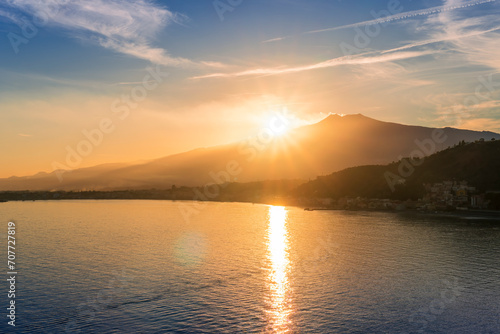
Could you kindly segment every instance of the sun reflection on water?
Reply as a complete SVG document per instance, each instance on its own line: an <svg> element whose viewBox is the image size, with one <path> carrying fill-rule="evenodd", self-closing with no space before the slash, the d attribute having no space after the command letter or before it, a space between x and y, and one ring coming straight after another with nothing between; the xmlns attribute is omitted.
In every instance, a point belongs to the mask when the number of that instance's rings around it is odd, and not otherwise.
<svg viewBox="0 0 500 334"><path fill-rule="evenodd" d="M288 278L289 262L288 251L287 212L285 207L269 206L268 245L268 254L270 261L270 269L267 284L270 292L268 313L269 319L269 327L276 333L285 333L289 331L289 317L291 310L289 298L290 288Z"/></svg>

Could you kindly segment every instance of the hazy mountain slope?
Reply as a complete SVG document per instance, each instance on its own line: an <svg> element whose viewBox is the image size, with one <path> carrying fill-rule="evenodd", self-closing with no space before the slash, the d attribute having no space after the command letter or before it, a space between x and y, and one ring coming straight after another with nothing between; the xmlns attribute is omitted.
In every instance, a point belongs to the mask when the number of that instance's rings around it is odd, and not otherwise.
<svg viewBox="0 0 500 334"><path fill-rule="evenodd" d="M253 142L245 141L228 145L199 149L154 160L139 164L104 165L63 173L63 182L59 181L54 173L27 177L0 179L0 190L67 190L90 189L102 190L121 189L160 188L169 187L173 184L179 185L194 186L217 182L225 182L228 172L232 172L230 181L245 182L275 179L309 179L353 166L373 164L384 164L395 160L416 150L433 153L453 145L462 140L473 141L483 138L489 140L494 137L500 140L500 134L446 128L442 129L447 140L442 143L429 144L434 128L404 125L379 121L360 115L352 115L344 116L332 115L318 123L295 129L283 137L278 137L269 142L266 137L255 138ZM428 142L424 150L416 144L415 140Z"/></svg>
<svg viewBox="0 0 500 334"><path fill-rule="evenodd" d="M56 189L63 190L71 190L90 189L88 185L93 182L101 184L103 179L99 176L107 171L119 169L129 164L125 164L115 163L113 164L106 164L85 168L78 169L62 173L63 181L60 182L56 172L48 173L41 172L33 176L19 177L14 176L12 177L0 179L0 190L51 190Z"/></svg>

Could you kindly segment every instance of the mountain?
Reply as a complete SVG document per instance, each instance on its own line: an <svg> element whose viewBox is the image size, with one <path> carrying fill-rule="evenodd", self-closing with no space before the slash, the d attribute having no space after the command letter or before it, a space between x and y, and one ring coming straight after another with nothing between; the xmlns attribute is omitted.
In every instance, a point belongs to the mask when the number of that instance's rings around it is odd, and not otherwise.
<svg viewBox="0 0 500 334"><path fill-rule="evenodd" d="M264 131L254 138L232 144L206 148L202 148L141 163L131 164L108 164L64 172L58 171L26 177L15 177L0 179L0 190L70 190L93 189L97 190L167 188L173 185L197 186L209 183L240 182L249 182L263 180L296 179L309 179L353 166L389 163L413 152L426 156L463 141L470 142L483 138L487 140L500 138L498 133L473 131L450 128L439 129L417 126L412 126L380 121L358 114L345 116L331 115L318 123L291 130L286 136L271 138L268 131ZM62 182L57 178L62 175Z"/></svg>
<svg viewBox="0 0 500 334"><path fill-rule="evenodd" d="M432 184L447 181L466 181L469 186L476 187L479 193L500 190L500 141L481 141L470 143L463 142L456 146L444 150L422 159L412 161L408 158L386 165L377 165L353 167L321 177L299 186L294 192L296 196L335 198L349 197L408 199L415 199L420 198L425 194L424 184Z"/></svg>

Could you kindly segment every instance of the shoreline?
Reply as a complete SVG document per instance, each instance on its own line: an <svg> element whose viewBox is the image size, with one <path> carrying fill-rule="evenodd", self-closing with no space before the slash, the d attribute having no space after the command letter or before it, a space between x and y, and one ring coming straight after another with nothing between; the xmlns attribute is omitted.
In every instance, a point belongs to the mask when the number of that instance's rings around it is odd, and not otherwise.
<svg viewBox="0 0 500 334"><path fill-rule="evenodd" d="M470 210L442 211L425 211L413 209L397 210L358 209L348 209L326 208L315 208L303 207L304 211L333 211L356 212L379 212L392 213L404 215L414 215L431 217L442 218L460 218L466 220L496 220L500 221L500 211L490 210Z"/></svg>
<svg viewBox="0 0 500 334"><path fill-rule="evenodd" d="M203 202L226 203L243 203L269 205L296 207L305 211L332 211L355 212L373 212L392 213L404 215L415 215L423 217L448 218L459 218L465 220L493 220L500 221L500 211L491 210L435 211L425 211L413 209L396 210L360 209L344 209L321 207L306 207L301 205L281 203L279 204L275 203L240 201L220 201L215 200L211 201L200 201ZM11 202L59 201L98 200L152 200L182 202L186 201L191 202L200 202L199 200L187 199L150 198L51 198L49 199L18 199L0 200L0 203Z"/></svg>

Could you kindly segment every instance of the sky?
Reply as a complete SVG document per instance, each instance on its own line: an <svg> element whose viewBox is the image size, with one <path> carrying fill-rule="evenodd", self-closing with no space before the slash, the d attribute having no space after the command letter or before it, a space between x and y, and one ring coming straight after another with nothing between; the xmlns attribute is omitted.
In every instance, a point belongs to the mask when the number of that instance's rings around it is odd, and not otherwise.
<svg viewBox="0 0 500 334"><path fill-rule="evenodd" d="M197 148L231 143L257 134L275 113L287 111L295 126L316 122L330 114L362 114L379 120L432 127L452 127L500 132L500 0L205 0L86 0L5 0L0 5L0 151L2 155L0 177L31 175L41 171L50 172L58 168L80 168L106 163L143 161Z"/></svg>

